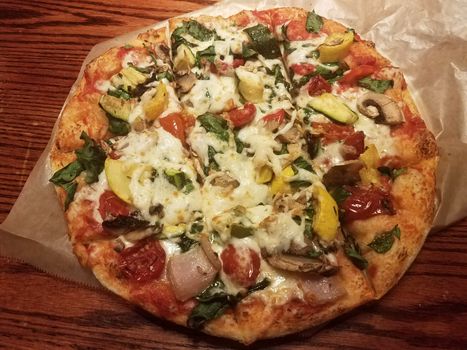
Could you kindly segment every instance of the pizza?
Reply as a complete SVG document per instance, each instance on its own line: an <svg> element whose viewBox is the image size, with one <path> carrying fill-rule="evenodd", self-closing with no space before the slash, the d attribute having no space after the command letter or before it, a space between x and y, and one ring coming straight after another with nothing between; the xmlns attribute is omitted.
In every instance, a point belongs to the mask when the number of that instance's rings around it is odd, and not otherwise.
<svg viewBox="0 0 467 350"><path fill-rule="evenodd" d="M365 303L382 297L400 278L419 252L432 223L435 203L435 173L438 157L436 144L414 104L400 69L376 51L374 43L362 39L353 29L301 8L279 8L261 11L243 11L227 18L206 16L170 19L166 27L148 30L124 46L112 48L89 63L62 112L50 155L53 182L64 211L75 256L106 288L159 317L216 336L231 338L248 345L259 339L277 337L319 325Z"/></svg>

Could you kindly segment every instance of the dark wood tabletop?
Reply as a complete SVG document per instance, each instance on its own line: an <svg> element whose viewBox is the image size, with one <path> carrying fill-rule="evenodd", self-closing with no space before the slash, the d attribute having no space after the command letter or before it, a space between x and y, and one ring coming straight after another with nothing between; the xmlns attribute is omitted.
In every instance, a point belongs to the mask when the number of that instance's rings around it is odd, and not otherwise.
<svg viewBox="0 0 467 350"><path fill-rule="evenodd" d="M173 1L165 0L100 1L96 0L70 1L40 0L2 0L0 6L0 220L4 220L19 194L29 174L47 143L55 120L89 50L96 44L107 39L165 19L209 5L216 1L202 0ZM15 349L206 349L245 348L233 342L217 339L158 320L108 292L87 287L53 277L19 261L0 257L0 349ZM374 349L380 347L386 349L467 349L467 218L447 229L430 235L422 251L401 282L380 301L363 307L330 323L315 334L310 331L275 340L262 341L252 345L251 349Z"/></svg>

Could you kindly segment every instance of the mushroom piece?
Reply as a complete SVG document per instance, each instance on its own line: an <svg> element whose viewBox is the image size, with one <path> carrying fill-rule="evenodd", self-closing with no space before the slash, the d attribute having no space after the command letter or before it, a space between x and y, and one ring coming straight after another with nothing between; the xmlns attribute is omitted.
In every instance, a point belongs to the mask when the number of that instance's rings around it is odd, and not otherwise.
<svg viewBox="0 0 467 350"><path fill-rule="evenodd" d="M185 93L189 92L195 84L197 79L196 78L195 74L191 73L189 73L181 76L176 79L177 84L179 88L180 92Z"/></svg>
<svg viewBox="0 0 467 350"><path fill-rule="evenodd" d="M158 44L154 46L155 52L157 57L161 59L162 61L167 62L169 59L170 54L170 50L168 46L164 44Z"/></svg>
<svg viewBox="0 0 467 350"><path fill-rule="evenodd" d="M295 126L294 126L287 130L285 133L278 135L277 139L278 138L282 143L291 144L296 143L301 139L302 135L299 129Z"/></svg>
<svg viewBox="0 0 467 350"><path fill-rule="evenodd" d="M360 112L365 115L375 120L376 123L391 125L395 125L403 123L404 119L401 111L396 102L389 97L385 95L372 92L368 92L357 100L357 107Z"/></svg>
<svg viewBox="0 0 467 350"><path fill-rule="evenodd" d="M218 176L214 178L211 182L212 185L215 186L226 188L230 188L232 189L237 188L240 184L238 181L229 175L224 173L224 174Z"/></svg>
<svg viewBox="0 0 467 350"><path fill-rule="evenodd" d="M295 272L314 272L323 275L330 275L336 272L339 267L333 263L328 259L326 259L324 255L323 258L315 259L287 254L277 254L267 257L266 259L270 265L279 269Z"/></svg>
<svg viewBox="0 0 467 350"><path fill-rule="evenodd" d="M360 176L359 172L363 167L363 163L358 160L356 161L352 161L345 164L335 166L330 169L323 177L323 183L326 187L330 187L346 185L352 185L360 181Z"/></svg>

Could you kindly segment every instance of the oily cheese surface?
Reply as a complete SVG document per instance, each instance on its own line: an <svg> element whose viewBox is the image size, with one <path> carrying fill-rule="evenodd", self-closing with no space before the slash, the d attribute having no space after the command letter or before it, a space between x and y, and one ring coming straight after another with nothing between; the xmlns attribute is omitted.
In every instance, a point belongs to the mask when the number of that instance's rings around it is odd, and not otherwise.
<svg viewBox="0 0 467 350"><path fill-rule="evenodd" d="M326 37L348 33L348 28L334 21L321 17L320 32L323 39L305 29L309 20L309 11L297 8L281 8L262 11L243 11L228 18L207 16L170 19L167 28L146 31L124 47L110 49L89 63L62 113L50 155L51 167L55 172L77 160L77 152L86 144L81 136L84 131L112 160L130 159L134 163L154 162L149 153L176 151L178 156L170 160L185 171L185 186L172 193L159 192L173 212L165 212L165 227L178 227L186 221L196 220L196 213L204 210L211 215L217 208L205 208L200 204L216 185L224 189L213 194L234 200L236 187L242 188L244 179L248 178L257 195L271 201L270 206L277 217L291 216L281 231L288 231L293 223L292 212L304 223L303 195L317 200L320 189L302 190L303 196L295 196L284 180L284 171L309 145L305 142L307 131L313 133L313 127L324 131L323 140L335 131L353 136L366 130L364 123L356 124L355 129L326 119L323 115L312 114L312 122L307 124L300 110L302 101L308 101L309 81L304 87L297 84L307 66L302 63L298 69L294 60L303 43L322 45ZM376 125L366 135L365 151L371 139L380 153L379 164L392 169L405 169L391 180L379 175L376 182L389 186L393 212L347 222L341 220L335 240L338 248L329 248L338 269L332 276L293 271L277 272L268 259L274 249L259 237L245 247L259 256L259 275L282 281L255 293L245 294L245 288L224 287L243 293L242 298L205 324L202 331L212 335L234 339L247 345L259 339L272 338L318 326L369 301L380 298L395 285L416 257L430 229L435 209L435 173L438 157L437 147L433 136L426 127L411 97L402 73L375 49L375 45L354 34L354 40L340 61L350 72L371 66L374 79L393 81L384 93L400 107L405 122L391 127ZM143 93L130 101L135 105L141 104L148 114L151 99L164 95L165 104L151 107L165 118L178 114L170 132L158 119L140 122L136 111L126 117L132 128L146 137L147 144L128 145L109 130L112 119L100 105L102 98L109 90L106 84L135 62L153 61L156 66L173 65L176 55L185 55L195 89L214 77L223 74L222 87L237 89L245 60L245 33L231 40L232 49L225 51L225 62L214 61L204 71L196 66L224 44L215 41L211 49L199 40L190 45L185 36L182 42L193 54L193 58L171 40L171 35L179 28L194 19L210 30L221 28L224 34L232 25L240 34L245 28L264 25L281 47L281 55L272 59L252 59L251 70L257 75L273 71L270 90L264 87L261 93L270 97L269 106L255 101L257 117L247 122L255 126L261 117L277 120L275 104L280 106L289 119L266 131L260 125L253 136L240 130L245 124L237 125L233 134L231 111L247 107L246 92L225 100L218 113L231 124L227 144L223 149L192 113L201 97L186 91L182 84L164 80L167 92L161 90L159 81L150 86L151 93ZM66 208L65 215L74 252L83 266L88 267L106 288L160 317L185 326L200 300L192 297L182 301L176 294L166 266L157 279L142 283L132 281L122 272L121 251L136 244L123 235L117 237L103 226L101 195L110 188L103 170L94 183L89 184L83 176L77 176L73 202L69 204L64 186L56 186L59 199ZM231 151L243 137L250 152L260 153L261 145L254 149L252 140L261 138L267 132L272 143L280 141L288 152L279 165L270 161L279 150L263 152L270 163L251 162L245 154ZM305 160L318 170L305 179L317 179L337 164L347 164L350 160L328 155L346 140L334 140L321 146L323 155L313 159L307 156ZM242 164L237 167L259 171L269 164L263 185L256 177L237 178L213 176L212 159L218 168L229 167L228 155ZM160 176L144 167L134 166L126 169L129 186L143 189L149 178ZM396 225L402 233L383 255L368 246L382 233L391 231ZM359 255L368 263L363 270L346 251L348 234L360 245ZM340 90L337 82L331 90L356 110L355 97ZM181 254L180 248L170 242L162 244L167 254L166 263L174 255ZM213 255L220 258L230 243L242 245L238 240L223 241ZM170 201L182 196L182 191L191 205L181 209ZM271 195L262 186L282 186L282 193ZM274 134L282 123L297 133ZM134 153L113 154L115 144ZM284 249L289 253L297 243L292 236ZM357 97L368 91L354 85L352 92ZM196 183L200 180L218 182L209 188ZM286 53L284 41L292 43L295 53ZM222 93L208 86L204 97ZM265 220L254 228L259 230L273 226ZM201 37L208 34L196 27L192 35ZM220 208L211 225L217 225L222 215ZM282 86L290 85L282 97L276 97ZM182 123L189 132L177 130L177 123ZM173 177L164 186L178 186ZM302 170L295 169L289 176L300 176ZM146 221L156 209L146 209ZM169 162L168 152L158 162ZM147 48L160 47L149 56ZM146 68L144 64L138 67L140 74ZM137 181L131 178L136 172L140 177ZM152 133L151 128L167 130ZM251 208L261 205L252 200ZM172 52L159 49L162 44ZM147 200L141 194L139 204ZM228 173L237 175L231 166ZM142 235L136 242L147 240ZM190 191L200 192L196 198ZM162 143L170 140L168 148ZM220 270L218 276L226 277ZM165 171L165 178L172 176Z"/></svg>

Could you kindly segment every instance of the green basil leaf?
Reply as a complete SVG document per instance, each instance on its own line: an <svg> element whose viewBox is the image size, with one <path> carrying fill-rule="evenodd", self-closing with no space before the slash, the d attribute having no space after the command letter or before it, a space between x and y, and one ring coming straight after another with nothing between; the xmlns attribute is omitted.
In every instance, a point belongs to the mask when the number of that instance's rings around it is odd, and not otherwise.
<svg viewBox="0 0 467 350"><path fill-rule="evenodd" d="M202 127L206 129L207 132L212 132L220 139L227 142L229 141L228 122L224 119L211 113L206 113L198 117Z"/></svg>
<svg viewBox="0 0 467 350"><path fill-rule="evenodd" d="M307 187L311 185L311 182L303 180L295 180L297 181L293 181L289 182L293 189L295 189L303 187Z"/></svg>
<svg viewBox="0 0 467 350"><path fill-rule="evenodd" d="M200 233L204 229L204 225L198 222L194 222L191 226L190 232L193 233Z"/></svg>
<svg viewBox="0 0 467 350"><path fill-rule="evenodd" d="M291 164L297 168L301 168L311 172L313 172L313 169L311 165L301 156L300 156Z"/></svg>
<svg viewBox="0 0 467 350"><path fill-rule="evenodd" d="M400 238L400 229L397 224L389 231L378 234L368 246L378 253L383 254L387 252L392 248L394 241L395 237Z"/></svg>
<svg viewBox="0 0 467 350"><path fill-rule="evenodd" d="M361 251L360 248L355 240L352 236L348 235L344 235L345 240L344 245L344 252L354 265L361 270L365 270L368 266L368 261L361 255Z"/></svg>
<svg viewBox="0 0 467 350"><path fill-rule="evenodd" d="M65 190L66 194L65 203L64 202L65 211L67 210L71 202L73 201L74 197L77 187L78 184L75 182L69 182L71 183L62 184L61 187Z"/></svg>
<svg viewBox="0 0 467 350"><path fill-rule="evenodd" d="M174 186L179 190L183 190L183 193L187 194L191 192L194 188L193 182L189 178L184 172L176 170L170 169L164 171L164 174L168 182Z"/></svg>
<svg viewBox="0 0 467 350"><path fill-rule="evenodd" d="M242 49L242 54L243 58L247 59L255 57L258 53L253 49L252 49L250 45L246 44L243 44Z"/></svg>
<svg viewBox="0 0 467 350"><path fill-rule="evenodd" d="M393 80L381 80L373 79L369 77L365 77L365 78L359 80L358 83L359 86L363 87L378 93L384 93L385 91L393 86Z"/></svg>
<svg viewBox="0 0 467 350"><path fill-rule="evenodd" d="M52 177L51 177L49 181L56 185L60 186L62 185L66 185L72 181L77 177L78 177L81 172L83 168L80 162L76 160L74 161L63 168L54 173Z"/></svg>
<svg viewBox="0 0 467 350"><path fill-rule="evenodd" d="M189 46L194 46L181 36L183 34L188 34L197 40L202 41L207 41L214 37L216 38L218 37L215 31L207 28L205 26L194 20L189 20L191 21L183 22L181 26L175 29L171 36L172 46L172 50L175 51L178 46L182 44L186 44Z"/></svg>
<svg viewBox="0 0 467 350"><path fill-rule="evenodd" d="M196 54L196 65L199 66L203 58L212 63L213 63L216 55L215 49L216 48L212 45L205 49L206 50L198 51Z"/></svg>
<svg viewBox="0 0 467 350"><path fill-rule="evenodd" d="M308 12L307 16L306 25L306 30L309 32L317 33L321 30L323 23L322 17L316 14L313 9L313 11L312 12Z"/></svg>
<svg viewBox="0 0 467 350"><path fill-rule="evenodd" d="M97 182L99 174L103 171L104 167L104 163L106 158L106 154L102 148L83 131L81 134L80 139L84 140L85 142L84 146L80 149L76 150L75 153L79 162L80 162L86 173L85 181L89 184L92 183Z"/></svg>
<svg viewBox="0 0 467 350"><path fill-rule="evenodd" d="M188 327L196 329L201 329L207 321L220 317L227 309L230 305L221 300L207 303L202 302L193 308L187 322Z"/></svg>
<svg viewBox="0 0 467 350"><path fill-rule="evenodd" d="M130 124L127 122L121 119L113 117L110 114L106 113L109 123L109 131L115 135L119 136L123 136L128 134L131 130Z"/></svg>
<svg viewBox="0 0 467 350"><path fill-rule="evenodd" d="M286 55L289 55L296 50L296 48L292 48L291 45L290 40L289 42L288 40L283 42L284 50Z"/></svg>
<svg viewBox="0 0 467 350"><path fill-rule="evenodd" d="M263 56L268 59L272 59L280 57L281 53L277 42L267 26L260 24L250 27L243 30L248 34L252 41L252 48L257 52Z"/></svg>

